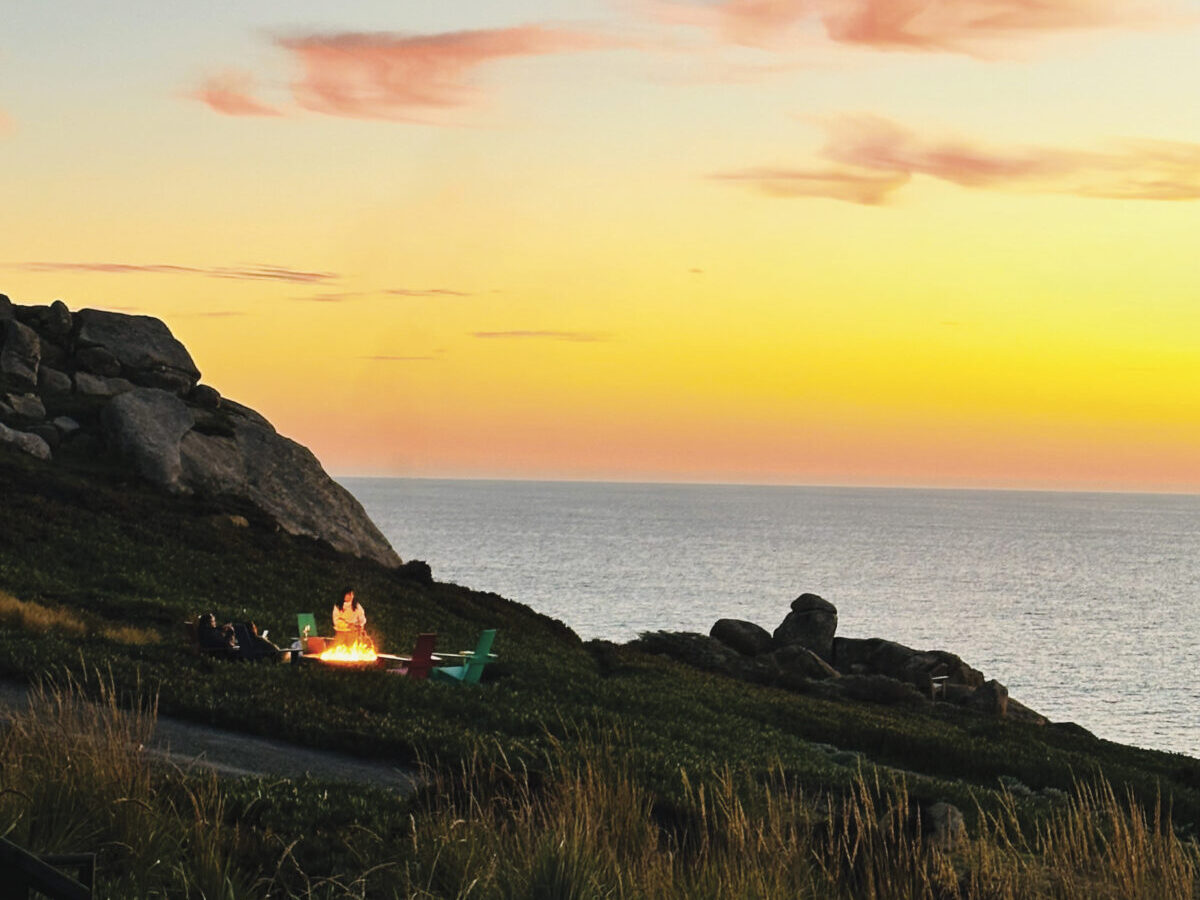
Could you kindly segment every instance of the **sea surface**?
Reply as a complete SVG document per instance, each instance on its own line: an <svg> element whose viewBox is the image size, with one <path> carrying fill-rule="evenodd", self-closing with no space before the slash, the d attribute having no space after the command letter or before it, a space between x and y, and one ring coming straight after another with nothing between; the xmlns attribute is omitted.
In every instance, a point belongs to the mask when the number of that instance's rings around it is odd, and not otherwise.
<svg viewBox="0 0 1200 900"><path fill-rule="evenodd" d="M840 636L888 638L919 649L948 649L1009 688L1010 695L1056 721L1074 721L1106 739L1200 757L1200 497L1180 495L345 478L344 482L404 559L426 559L438 579L502 594L565 622L582 637L623 641L652 630L707 631L718 617L747 619L773 631L800 592L815 592L838 606Z"/></svg>

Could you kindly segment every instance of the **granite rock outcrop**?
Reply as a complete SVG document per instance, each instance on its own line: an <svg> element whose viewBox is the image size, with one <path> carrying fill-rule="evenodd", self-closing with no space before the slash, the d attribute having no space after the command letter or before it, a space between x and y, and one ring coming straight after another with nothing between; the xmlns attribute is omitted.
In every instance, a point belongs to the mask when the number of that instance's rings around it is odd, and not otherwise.
<svg viewBox="0 0 1200 900"><path fill-rule="evenodd" d="M201 375L188 351L159 318L88 309L73 312L60 300L45 306L22 306L0 293L0 442L44 460L102 457L129 470L164 491L250 507L285 531L325 542L337 550L398 567L402 561L353 496L330 478L310 450L278 433L263 415L221 396L215 388L199 383Z"/></svg>
<svg viewBox="0 0 1200 900"><path fill-rule="evenodd" d="M881 638L856 639L836 636L837 607L815 594L805 593L796 598L783 622L771 633L755 623L731 619L719 619L708 634L656 632L644 634L633 644L644 651L671 657L702 669L751 681L824 696L873 702L887 705L948 704L992 716L1046 725L1046 719L1009 697L1007 688L946 650L918 650Z"/></svg>

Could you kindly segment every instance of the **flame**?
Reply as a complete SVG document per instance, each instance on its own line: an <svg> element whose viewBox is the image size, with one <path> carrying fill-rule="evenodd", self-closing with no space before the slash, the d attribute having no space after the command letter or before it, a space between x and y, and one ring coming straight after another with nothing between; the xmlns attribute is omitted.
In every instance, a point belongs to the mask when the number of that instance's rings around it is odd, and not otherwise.
<svg viewBox="0 0 1200 900"><path fill-rule="evenodd" d="M349 645L337 645L325 650L319 655L319 659L325 662L343 663L360 662L372 662L377 660L377 655L372 644L359 639Z"/></svg>

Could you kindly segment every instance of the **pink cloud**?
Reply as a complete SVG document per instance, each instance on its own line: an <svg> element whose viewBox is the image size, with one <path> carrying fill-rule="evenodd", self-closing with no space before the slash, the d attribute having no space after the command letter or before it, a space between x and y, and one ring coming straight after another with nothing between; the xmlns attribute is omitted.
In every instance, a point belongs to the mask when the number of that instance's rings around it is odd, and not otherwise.
<svg viewBox="0 0 1200 900"><path fill-rule="evenodd" d="M366 297L389 296L412 297L468 297L474 295L468 292L441 288L418 289L404 288L393 288L389 289L333 292L328 292L300 297L294 299L316 302L342 302Z"/></svg>
<svg viewBox="0 0 1200 900"><path fill-rule="evenodd" d="M882 118L854 115L829 122L829 138L822 155L835 162L876 171L928 176L967 187L999 188L1075 194L1081 196L1138 199L1197 199L1200 195L1200 144L1158 141L1124 141L1105 151L1044 148L991 148L961 140L939 140L924 138Z"/></svg>
<svg viewBox="0 0 1200 900"><path fill-rule="evenodd" d="M1115 199L1169 200L1200 200L1200 144L1147 140L1119 142L1108 149L1090 150L1043 148L994 148L961 139L928 139L887 120L871 116L846 116L827 122L828 140L821 153L826 160L849 168L836 171L753 169L712 176L718 179L743 182L771 196L821 196L867 205L878 205L913 176L921 175L971 188L997 189Z"/></svg>
<svg viewBox="0 0 1200 900"><path fill-rule="evenodd" d="M652 7L661 20L710 27L731 43L766 47L795 32L799 26L819 25L834 42L880 48L977 53L991 52L996 45L1031 36L1110 27L1136 27L1178 19L1164 0L951 0L724 0L714 5L668 0Z"/></svg>
<svg viewBox="0 0 1200 900"><path fill-rule="evenodd" d="M248 73L235 70L228 70L208 78L193 96L205 103L216 112L233 116L282 116L281 111L258 100L253 95L254 82L253 76Z"/></svg>
<svg viewBox="0 0 1200 900"><path fill-rule="evenodd" d="M424 296L442 296L465 297L473 295L469 292L441 288L419 289L395 288L386 290L382 293L395 296L417 297Z"/></svg>
<svg viewBox="0 0 1200 900"><path fill-rule="evenodd" d="M198 267L167 264L144 264L45 262L6 263L5 267L35 272L89 272L109 274L194 274L209 277L244 280L259 280L304 283L317 283L337 279L338 275L334 273L305 271L267 265L243 267Z"/></svg>
<svg viewBox="0 0 1200 900"><path fill-rule="evenodd" d="M477 98L472 76L478 68L494 60L616 47L615 41L587 32L528 25L501 29L472 30L425 35L378 33L319 34L280 39L279 45L291 52L303 71L292 87L295 100L307 110L338 116L379 119L408 119L425 117L429 112L468 105Z"/></svg>
<svg viewBox="0 0 1200 900"><path fill-rule="evenodd" d="M744 183L769 196L778 197L823 197L865 205L880 205L886 202L890 194L909 180L908 174L902 172L878 174L810 169L751 168L737 172L715 174L711 177L718 180Z"/></svg>

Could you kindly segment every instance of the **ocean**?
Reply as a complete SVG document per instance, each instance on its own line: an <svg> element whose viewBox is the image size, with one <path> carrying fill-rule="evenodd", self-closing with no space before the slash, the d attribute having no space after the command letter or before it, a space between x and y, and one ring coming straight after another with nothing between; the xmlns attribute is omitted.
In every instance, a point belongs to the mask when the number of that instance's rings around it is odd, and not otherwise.
<svg viewBox="0 0 1200 900"><path fill-rule="evenodd" d="M653 630L707 631L718 618L740 618L774 630L800 592L816 593L838 606L840 636L888 638L919 649L948 649L1007 686L1011 696L1056 721L1074 721L1102 737L1127 744L1200 756L1200 496L951 490L342 478L404 559L425 559L438 579L500 594L563 621L583 637L623 641Z"/></svg>

